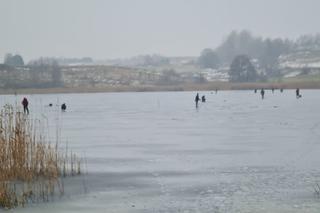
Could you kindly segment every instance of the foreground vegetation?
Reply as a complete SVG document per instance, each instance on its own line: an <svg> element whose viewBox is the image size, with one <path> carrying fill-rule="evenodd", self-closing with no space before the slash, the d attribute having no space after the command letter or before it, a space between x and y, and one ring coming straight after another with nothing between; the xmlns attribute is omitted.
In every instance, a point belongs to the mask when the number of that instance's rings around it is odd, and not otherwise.
<svg viewBox="0 0 320 213"><path fill-rule="evenodd" d="M21 112L11 106L5 105L0 113L0 207L5 208L12 208L18 206L23 206L28 203L41 201L44 202L49 201L51 197L56 194L63 195L64 191L62 177L77 175L81 173L80 166L80 160L73 154L69 155L66 151L59 149L57 141L55 144L48 143L40 130L40 126L39 121L33 121Z"/></svg>

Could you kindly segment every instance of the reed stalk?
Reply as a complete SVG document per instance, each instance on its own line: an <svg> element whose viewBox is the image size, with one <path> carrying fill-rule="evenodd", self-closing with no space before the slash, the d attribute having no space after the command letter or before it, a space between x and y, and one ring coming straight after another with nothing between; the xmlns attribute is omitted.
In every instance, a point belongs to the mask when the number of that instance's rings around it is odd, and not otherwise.
<svg viewBox="0 0 320 213"><path fill-rule="evenodd" d="M48 143L41 132L41 128L37 125L26 115L10 105L5 105L0 112L0 207L9 209L18 206L23 206L30 202L44 201L45 202L49 201L51 197L55 195L55 187L59 187L57 193L64 194L63 184L60 183L62 177L78 175L81 173L81 162L74 153L68 154L68 149L62 150L58 147L58 140L53 144Z"/></svg>

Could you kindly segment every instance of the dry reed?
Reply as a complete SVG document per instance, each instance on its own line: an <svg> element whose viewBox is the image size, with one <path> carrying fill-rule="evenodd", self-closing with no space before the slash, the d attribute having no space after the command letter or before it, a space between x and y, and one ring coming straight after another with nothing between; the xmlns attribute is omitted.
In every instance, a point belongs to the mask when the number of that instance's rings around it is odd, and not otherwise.
<svg viewBox="0 0 320 213"><path fill-rule="evenodd" d="M32 120L27 116L10 105L5 105L0 112L0 208L12 208L18 206L23 206L30 202L45 201L49 201L51 197L57 193L64 194L64 189L61 177L72 176L77 175L81 173L80 165L80 161L75 154L68 155L67 149L63 150L58 148L58 142L53 145L48 143ZM55 193L55 187L59 189Z"/></svg>

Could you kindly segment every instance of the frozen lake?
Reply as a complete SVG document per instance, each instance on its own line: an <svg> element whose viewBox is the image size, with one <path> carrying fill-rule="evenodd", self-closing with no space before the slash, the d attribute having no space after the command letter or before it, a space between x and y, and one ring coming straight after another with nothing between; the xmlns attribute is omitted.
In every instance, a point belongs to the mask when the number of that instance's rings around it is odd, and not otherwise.
<svg viewBox="0 0 320 213"><path fill-rule="evenodd" d="M54 137L57 125L61 128L62 141L67 141L70 148L87 159L88 175L68 180L67 194L63 199L48 203L32 205L26 208L13 210L12 212L143 212L225 212L229 213L244 212L320 212L320 198L315 197L313 188L320 180L320 91L312 90L302 90L303 99L296 99L294 90L286 90L282 93L267 91L265 100L261 100L260 95L249 91L222 91L217 94L208 92L199 92L206 95L207 103L200 103L199 109L195 109L194 98L196 92L123 93L77 94L28 95L31 117L41 117L46 120L51 129L49 137ZM0 103L20 103L23 96L1 95ZM55 104L67 103L67 112L61 113L59 107ZM55 107L47 107L48 103L53 103Z"/></svg>

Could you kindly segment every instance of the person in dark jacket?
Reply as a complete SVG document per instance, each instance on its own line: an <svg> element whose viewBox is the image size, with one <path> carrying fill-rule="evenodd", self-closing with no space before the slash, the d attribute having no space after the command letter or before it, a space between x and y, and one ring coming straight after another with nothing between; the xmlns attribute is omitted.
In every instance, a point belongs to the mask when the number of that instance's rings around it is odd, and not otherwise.
<svg viewBox="0 0 320 213"><path fill-rule="evenodd" d="M300 93L300 89L298 87L296 90L296 97L297 99L302 97Z"/></svg>
<svg viewBox="0 0 320 213"><path fill-rule="evenodd" d="M65 103L64 102L61 106L61 110L64 111L66 111L67 107Z"/></svg>
<svg viewBox="0 0 320 213"><path fill-rule="evenodd" d="M200 100L199 94L198 92L195 98L196 106L197 107L198 107L198 103Z"/></svg>
<svg viewBox="0 0 320 213"><path fill-rule="evenodd" d="M29 103L26 97L24 97L22 101L23 108L24 110L25 115L26 113L29 114L28 103L29 105Z"/></svg>
<svg viewBox="0 0 320 213"><path fill-rule="evenodd" d="M202 102L206 102L206 99L204 95L203 95L201 99Z"/></svg>
<svg viewBox="0 0 320 213"><path fill-rule="evenodd" d="M264 89L261 89L261 93L260 91L261 95L261 98L264 99L265 92Z"/></svg>

